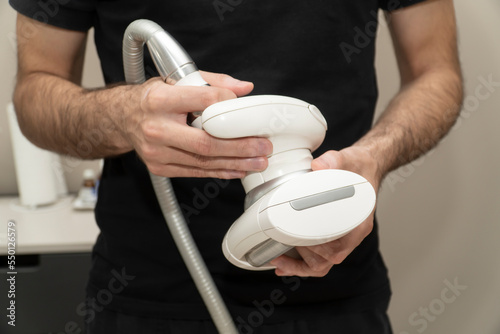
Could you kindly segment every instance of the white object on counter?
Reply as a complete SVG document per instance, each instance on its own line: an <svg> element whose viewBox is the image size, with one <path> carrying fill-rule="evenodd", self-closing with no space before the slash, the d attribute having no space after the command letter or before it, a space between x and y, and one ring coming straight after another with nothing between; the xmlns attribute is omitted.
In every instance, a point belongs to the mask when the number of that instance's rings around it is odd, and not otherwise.
<svg viewBox="0 0 500 334"><path fill-rule="evenodd" d="M90 169L85 169L83 173L83 182L82 186L79 191L77 197L73 203L73 208L77 210L93 210L97 202L96 183L96 176L94 170Z"/></svg>
<svg viewBox="0 0 500 334"><path fill-rule="evenodd" d="M9 123L13 152L15 163L17 181L21 205L33 209L42 206L55 203L58 199L58 195L63 195L67 190L64 180L62 175L57 176L57 172L55 165L59 160L59 156L52 152L41 149L32 144L22 133L19 127L15 111L12 102L7 107L7 112Z"/></svg>

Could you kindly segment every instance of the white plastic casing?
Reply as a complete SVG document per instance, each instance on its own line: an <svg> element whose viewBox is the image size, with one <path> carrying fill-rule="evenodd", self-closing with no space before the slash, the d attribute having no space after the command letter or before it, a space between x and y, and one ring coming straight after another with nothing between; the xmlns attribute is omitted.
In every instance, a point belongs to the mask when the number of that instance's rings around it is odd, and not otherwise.
<svg viewBox="0 0 500 334"><path fill-rule="evenodd" d="M307 246L325 243L339 238L350 232L367 218L374 208L376 199L375 191L368 181L359 175L351 172L340 170L321 170L302 174L282 184L264 195L246 210L227 232L222 245L223 251L227 259L236 266L252 270L264 270L274 268L268 264L258 267L251 266L244 257L247 253L269 239L291 246ZM268 157L269 167L261 173L249 173L242 181L246 192L273 179L297 171L310 170L312 158L311 152L318 148L324 138L327 127L326 120L315 106L294 98L271 95L260 95L245 97L219 102L207 108L195 122L211 135L219 138L264 137L269 138L273 145L273 153Z"/></svg>
<svg viewBox="0 0 500 334"><path fill-rule="evenodd" d="M303 174L287 182L268 193L247 209L244 213L229 229L223 241L223 251L227 259L236 266L246 269L255 270L273 269L272 265L265 265L261 267L254 267L245 260L245 255L253 248L270 238L282 243L293 246L309 246L325 243L339 238L350 232L365 220L373 210L376 202L376 194L370 183L360 175L345 170L322 170ZM343 195L337 199L329 195L346 190L353 190L347 195Z"/></svg>
<svg viewBox="0 0 500 334"><path fill-rule="evenodd" d="M269 138L273 145L273 151L269 157L269 166L265 171L258 173L249 173L242 181L246 192L261 184L280 176L299 170L305 170L310 169L312 159L311 152L318 148L324 139L327 128L327 122L316 107L301 100L289 97L272 95L258 95L223 101L212 105L203 112L201 119L203 129L213 136L220 138L237 138L255 136Z"/></svg>
<svg viewBox="0 0 500 334"><path fill-rule="evenodd" d="M178 81L175 85L178 86L203 86L208 85L204 79L202 77L199 71L196 71L189 74Z"/></svg>

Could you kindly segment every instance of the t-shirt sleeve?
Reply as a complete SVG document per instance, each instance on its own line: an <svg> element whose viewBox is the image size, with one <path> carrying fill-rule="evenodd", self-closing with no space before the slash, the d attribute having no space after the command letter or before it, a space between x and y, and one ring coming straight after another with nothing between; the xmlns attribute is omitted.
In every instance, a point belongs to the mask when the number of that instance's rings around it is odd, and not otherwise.
<svg viewBox="0 0 500 334"><path fill-rule="evenodd" d="M35 20L65 29L80 31L87 31L94 25L95 15L96 0L9 0L10 5L19 13Z"/></svg>
<svg viewBox="0 0 500 334"><path fill-rule="evenodd" d="M391 11L399 9L406 7L425 1L426 0L379 0L380 8L384 10Z"/></svg>

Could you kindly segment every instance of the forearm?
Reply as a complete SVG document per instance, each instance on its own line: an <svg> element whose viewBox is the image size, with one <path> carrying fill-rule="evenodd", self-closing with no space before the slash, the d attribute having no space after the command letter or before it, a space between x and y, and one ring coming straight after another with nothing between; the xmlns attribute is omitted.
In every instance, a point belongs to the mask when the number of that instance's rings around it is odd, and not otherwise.
<svg viewBox="0 0 500 334"><path fill-rule="evenodd" d="M118 86L110 89L94 90L88 90L57 76L39 72L27 75L19 80L15 90L14 101L21 129L25 136L37 146L63 154L85 159L93 159L120 154L131 150L132 146L125 138L118 125L123 114L126 103L130 103L128 97L131 87L127 86Z"/></svg>
<svg viewBox="0 0 500 334"><path fill-rule="evenodd" d="M79 86L84 58L87 33L59 28L42 23L19 14L17 24L18 48L18 71L14 102L21 129L28 138L38 146L61 153L87 159L99 158L116 155L134 150L153 174L169 177L200 177L241 178L249 171L261 171L267 167L267 157L272 151L272 145L267 139L259 138L218 139L203 131L187 125L187 114L206 109L211 104L249 94L254 85L222 74L203 72L204 79L212 86L206 87L173 86L165 84L160 78L153 78L140 85L123 85L97 90L85 90ZM25 32L30 31L29 37Z"/></svg>
<svg viewBox="0 0 500 334"><path fill-rule="evenodd" d="M458 69L450 67L439 70L429 71L423 74L408 84L403 86L400 91L393 99L372 129L353 146L366 148L377 163L378 176L381 179L390 171L415 159L435 146L439 141L452 127L459 113L462 99L462 86L461 77Z"/></svg>
<svg viewBox="0 0 500 334"><path fill-rule="evenodd" d="M408 162L431 149L452 127L459 113L462 97L462 83L456 45L456 33L452 0L435 0L422 2L399 10L393 14L389 25L394 43L402 84L400 91L393 99L371 130L354 144L339 151L330 150L314 160L311 165L313 170L330 169L345 169L359 174L367 179L377 191L384 176L390 171ZM374 210L369 217L352 231L341 238L325 244L300 249L303 261L282 256L277 262L277 275L323 276L336 264L340 263L372 232L374 223Z"/></svg>

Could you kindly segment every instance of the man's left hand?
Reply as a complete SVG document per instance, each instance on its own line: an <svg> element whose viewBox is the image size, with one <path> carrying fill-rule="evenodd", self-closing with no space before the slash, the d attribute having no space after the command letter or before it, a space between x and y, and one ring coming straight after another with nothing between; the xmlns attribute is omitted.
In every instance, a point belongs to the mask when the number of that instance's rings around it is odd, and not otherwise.
<svg viewBox="0 0 500 334"><path fill-rule="evenodd" d="M272 265L276 266L275 274L279 276L302 276L323 277L330 271L333 265L339 264L362 242L365 237L369 235L373 228L374 210L367 219L348 234L336 240L323 244L312 246L295 247L303 259L297 259L283 255L271 261ZM312 170L333 169L340 169L354 172L366 178L372 185L377 193L381 180L381 176L378 170L378 165L367 150L362 147L356 146L352 146L339 151L329 151L312 161Z"/></svg>

